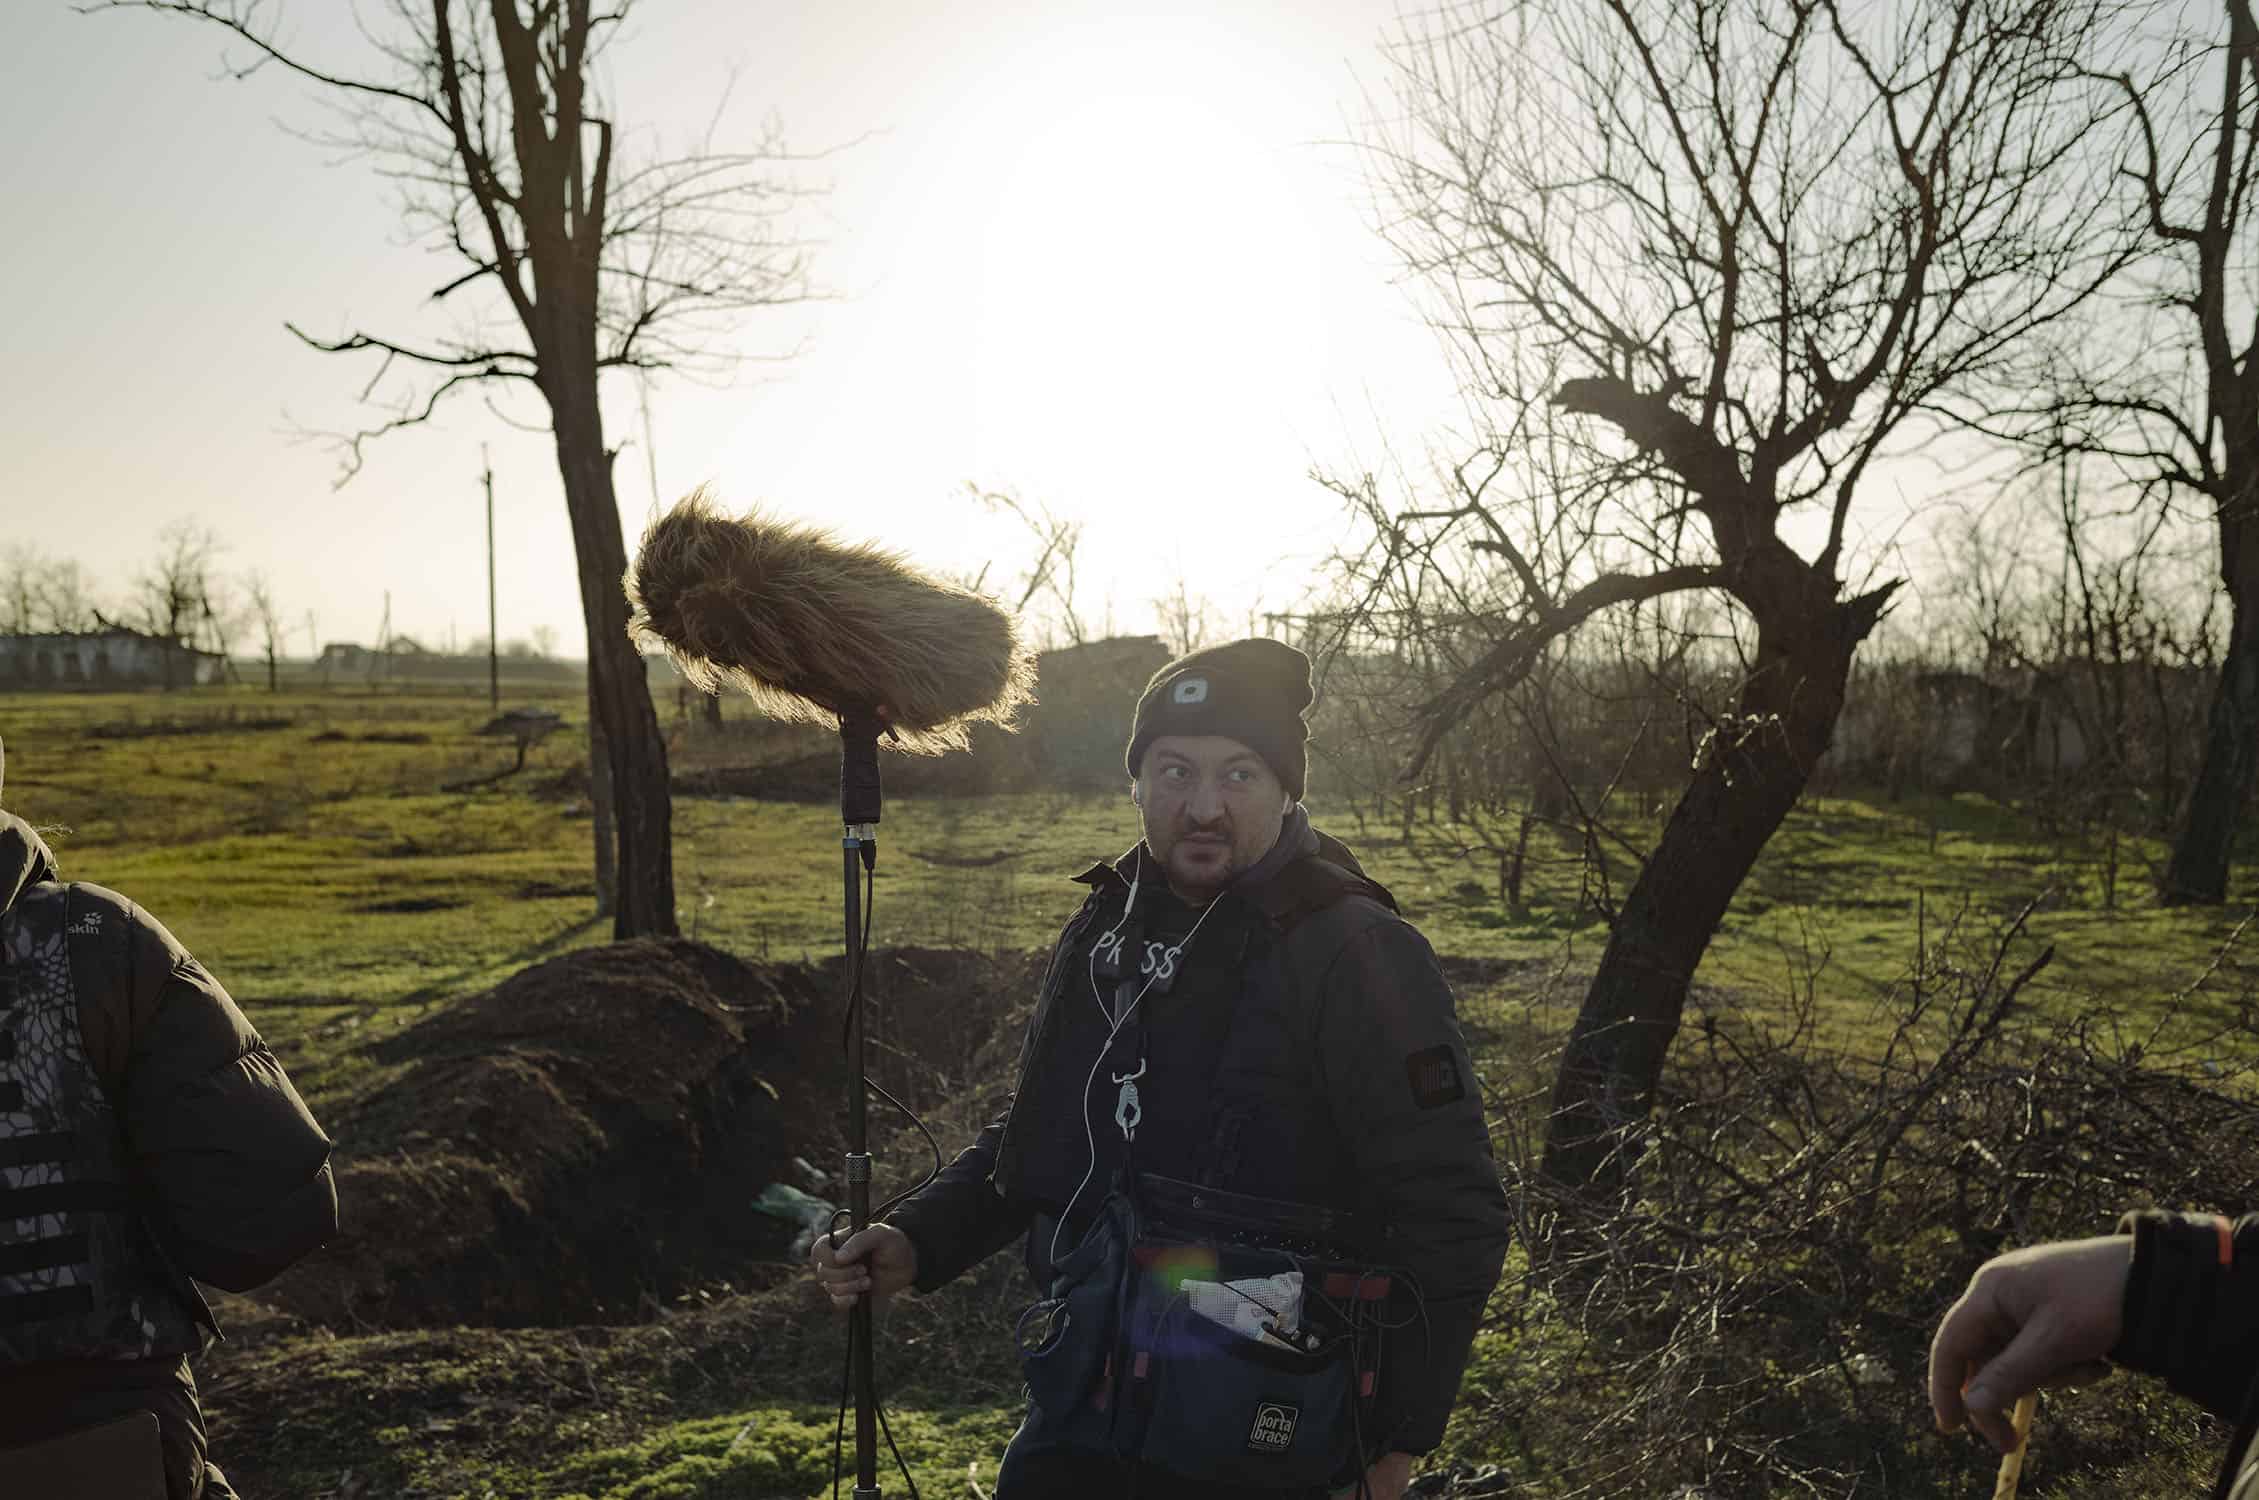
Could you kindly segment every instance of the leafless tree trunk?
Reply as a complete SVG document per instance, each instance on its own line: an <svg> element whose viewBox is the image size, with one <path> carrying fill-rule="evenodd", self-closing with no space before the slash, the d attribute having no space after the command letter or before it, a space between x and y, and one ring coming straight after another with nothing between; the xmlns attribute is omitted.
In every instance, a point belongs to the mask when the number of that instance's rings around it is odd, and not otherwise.
<svg viewBox="0 0 2259 1500"><path fill-rule="evenodd" d="M399 366L424 378L401 393L384 421L345 439L347 477L358 468L366 440L427 420L444 397L472 386L532 387L546 404L574 540L587 637L595 850L599 881L616 868L615 934L620 937L675 932L668 767L640 656L625 636L624 550L599 391L604 371L649 372L729 362L717 349L723 320L805 294L801 249L770 231L793 192L776 179L773 142L747 153L701 152L634 166L615 161L615 123L591 96L598 55L636 8L631 0L596 9L589 0L391 0L392 24L374 43L389 73L363 78L318 65L278 45L255 0L110 0L96 9L142 9L187 16L221 27L249 56L231 70L239 76L273 63L332 92L353 122L338 143L376 157L404 194L409 224L460 258L459 272L434 292L435 299L484 294L484 317L465 316L453 338L407 341L357 331L333 340L298 334L316 349L380 360L373 391ZM523 342L497 342L506 318Z"/></svg>
<svg viewBox="0 0 2259 1500"><path fill-rule="evenodd" d="M2122 177L2132 185L2126 218L2145 253L2137 274L2059 347L2029 383L2045 395L2011 397L1983 425L2033 444L2044 458L2073 453L2107 461L2168 507L2176 495L2195 497L2209 509L2218 527L2218 577L2231 603L2228 630L2202 748L2159 895L2168 903L2219 903L2226 897L2232 850L2259 771L2259 324L2253 321L2247 269L2259 235L2259 33L2250 0L2211 0L2205 7L2116 6L2111 17L2134 43L2123 50L2126 67L2110 76L2125 108L2130 142ZM2207 9L2217 19L2210 27L2195 19Z"/></svg>
<svg viewBox="0 0 2259 1500"><path fill-rule="evenodd" d="M2227 45L2221 52L2220 104L2209 125L2210 152L2183 151L2170 139L2160 150L2158 125L2143 91L2129 78L2121 80L2136 105L2146 148L2142 179L2151 230L2192 275L2190 293L2174 303L2190 317L2202 361L2206 402L2202 438L2179 412L2135 410L2148 430L2165 434L2172 458L2157 469L2163 479L2196 489L2212 501L2219 529L2219 575L2231 602L2226 651L2210 710L2204 747L2162 889L2167 902L2218 903L2225 900L2233 842L2259 772L2259 325L2238 343L2231 319L2249 315L2243 288L2259 182L2259 30L2249 0L2221 0ZM2193 205L2175 191L2192 179L2202 192Z"/></svg>
<svg viewBox="0 0 2259 1500"><path fill-rule="evenodd" d="M281 641L285 628L282 613L277 604L271 583L263 574L255 571L245 579L245 592L260 630L269 692L278 692L277 663Z"/></svg>
<svg viewBox="0 0 2259 1500"><path fill-rule="evenodd" d="M1590 5L1452 5L1424 14L1396 46L1398 123L1380 126L1373 156L1399 253L1435 295L1433 315L1493 426L1434 503L1388 504L1371 475L1335 481L1377 521L1369 574L1418 570L1454 593L1487 639L1423 711L1414 772L1467 714L1524 681L1554 643L1604 612L1692 594L1729 605L1743 662L1737 700L1710 724L1686 788L1621 904L1558 1074L1544 1168L1558 1182L1606 1187L1618 1180L1620 1126L1645 1116L1695 970L1743 878L1799 796L1834 734L1851 662L1898 586L1854 579L1846 551L1860 481L1888 447L2106 277L2087 240L2098 194L2074 176L2101 104L2074 56L2092 7L2044 0L1914 0L1884 8L1811 0L1598 0ZM1817 510L1809 556L1784 536L1783 516Z"/></svg>
<svg viewBox="0 0 2259 1500"><path fill-rule="evenodd" d="M601 723L591 720L590 806L592 819L599 831L594 848L593 881L598 916L614 915L617 908L618 875L614 840L603 836L602 831L614 827L615 814L610 757ZM592 663L589 692L593 717L597 693Z"/></svg>

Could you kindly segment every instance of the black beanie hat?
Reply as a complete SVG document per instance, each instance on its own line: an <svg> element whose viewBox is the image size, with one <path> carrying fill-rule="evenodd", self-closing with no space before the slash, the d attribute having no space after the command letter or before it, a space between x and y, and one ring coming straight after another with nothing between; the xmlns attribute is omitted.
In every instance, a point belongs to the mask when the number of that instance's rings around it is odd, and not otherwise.
<svg viewBox="0 0 2259 1500"><path fill-rule="evenodd" d="M1251 638L1190 653L1163 666L1150 680L1137 704L1125 762L1132 779L1138 776L1143 755L1154 739L1166 735L1225 736L1246 744L1262 758L1292 797L1299 799L1305 790L1307 728L1301 716L1313 699L1309 659L1297 649L1272 639Z"/></svg>

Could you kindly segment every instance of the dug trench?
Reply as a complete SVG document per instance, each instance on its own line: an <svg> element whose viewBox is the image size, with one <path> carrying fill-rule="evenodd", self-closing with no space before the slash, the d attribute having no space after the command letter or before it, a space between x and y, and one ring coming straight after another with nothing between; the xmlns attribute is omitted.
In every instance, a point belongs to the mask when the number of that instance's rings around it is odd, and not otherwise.
<svg viewBox="0 0 2259 1500"><path fill-rule="evenodd" d="M507 1328L643 1322L700 1287L774 1282L799 1226L755 1207L763 1188L780 1183L837 1202L847 1093L841 964L751 964L691 940L635 941L579 951L531 967L368 1048L384 1081L329 1118L343 1223L331 1245L259 1293L259 1301L295 1319L340 1333L471 1324ZM871 1077L914 1110L938 1114L937 1134L953 1148L969 1121L996 1107L1041 956L910 949L873 954L864 974ZM914 1178L931 1160L917 1136L874 1099L873 1133L886 1144L879 1189Z"/></svg>

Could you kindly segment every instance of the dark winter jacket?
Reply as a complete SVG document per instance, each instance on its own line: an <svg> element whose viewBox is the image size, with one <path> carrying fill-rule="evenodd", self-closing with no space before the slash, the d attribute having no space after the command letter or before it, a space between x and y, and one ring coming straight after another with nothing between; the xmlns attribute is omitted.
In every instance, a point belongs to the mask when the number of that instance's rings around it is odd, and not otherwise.
<svg viewBox="0 0 2259 1500"><path fill-rule="evenodd" d="M0 1211L15 1197L40 1217L7 1215L19 1237L0 1234L0 1295L11 1325L0 1345L0 1385L14 1394L0 1420L0 1446L28 1441L111 1415L116 1392L165 1387L165 1400L133 1404L195 1413L185 1362L217 1330L190 1278L236 1292L261 1284L323 1242L337 1227L329 1144L268 1049L222 987L159 923L126 898L96 885L58 882L51 852L24 821L0 812L0 1152ZM168 1470L188 1438L167 1425ZM192 1472L172 1488L193 1495L202 1477ZM201 1433L194 1434L194 1469L201 1469Z"/></svg>
<svg viewBox="0 0 2259 1500"><path fill-rule="evenodd" d="M1024 1042L1013 1101L927 1189L891 1216L917 1246L920 1290L933 1290L1026 1231L1028 1264L1040 1287L1048 1282L1055 1217L1074 1200L1066 1243L1119 1167L1333 1210L1365 1235L1359 1252L1409 1271L1424 1295L1427 1337L1394 1340L1380 1377L1395 1393L1396 1421L1385 1446L1422 1454L1440 1441L1484 1302L1497 1280L1509 1237L1506 1203L1489 1147L1479 1087L1435 955L1340 844L1315 832L1297 808L1271 853L1201 915L1173 901L1140 848L1079 877L1092 891L1057 943ZM1200 923L1165 991L1150 991L1099 1063L1108 1030L1099 945L1121 922L1137 858L1148 862L1120 962L1131 984L1195 921ZM1113 1121L1120 1093L1110 1077L1142 1064L1140 1122L1129 1146Z"/></svg>
<svg viewBox="0 0 2259 1500"><path fill-rule="evenodd" d="M2259 1447L2253 1440L2259 1425L2259 1213L2234 1221L2212 1215L2146 1211L2126 1215L2118 1229L2136 1236L2132 1264L2123 1302L2123 1331L2110 1359L2128 1368L2163 1377L2171 1388L2238 1426L2213 1494L2217 1500L2259 1500Z"/></svg>

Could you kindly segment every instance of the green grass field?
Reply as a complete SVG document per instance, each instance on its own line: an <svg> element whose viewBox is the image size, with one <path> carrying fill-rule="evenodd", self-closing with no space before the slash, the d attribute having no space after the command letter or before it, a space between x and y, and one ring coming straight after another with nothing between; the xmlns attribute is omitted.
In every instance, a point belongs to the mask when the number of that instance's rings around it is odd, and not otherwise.
<svg viewBox="0 0 2259 1500"><path fill-rule="evenodd" d="M446 790L509 765L509 742L480 736L485 693L367 686L270 694L241 689L134 695L27 695L0 699L8 775L0 804L47 831L68 876L117 887L156 914L229 986L320 1112L384 1081L366 1045L541 958L610 937L593 915L584 770L571 732L535 748L523 772L482 787ZM791 1327L786 1355L706 1381L656 1353L648 1330L606 1334L568 1370L556 1342L457 1346L445 1335L304 1333L237 1306L250 1335L225 1352L214 1418L224 1440L263 1399L310 1403L289 1434L264 1425L260 1472L289 1473L299 1495L808 1496L828 1485L829 1319L775 1285L758 1306ZM2049 836L2011 809L1969 796L1888 802L1816 798L1792 817L1737 900L1697 982L1757 1012L1780 997L1805 994L1830 1040L1856 1049L1884 1035L1886 1002L1924 934L1991 932L2031 907L2022 948L2058 950L2030 999L2039 1014L2106 1012L2130 1033L2198 1037L2229 1016L2247 970L2233 940L2248 909L2160 909L2148 892L2158 844ZM1436 822L1362 824L1314 787L1316 821L1350 844L1446 957L1516 961L1461 999L1471 1033L1492 1039L1564 1030L1606 933L1575 838L1544 828L1533 837L1522 910L1503 909L1494 830ZM1045 945L1080 893L1066 877L1136 836L1128 799L1031 794L890 799L875 890L875 942L1003 952ZM756 960L818 959L841 949L836 807L678 797L675 872L683 931ZM934 1351L910 1353L898 1421L926 1494L968 1495L967 1470L985 1479L1011 1422L1014 1386ZM727 762L730 739L661 712L681 764ZM503 698L585 718L578 689L513 683ZM1000 1326L1012 1295L1008 1266L964 1294ZM1630 852L1611 846L1609 879L1618 894L1633 872ZM931 1313L935 1341L984 1324ZM1454 1445L1483 1455L1496 1434L1454 1432ZM1620 827L1634 848L1655 829Z"/></svg>
<svg viewBox="0 0 2259 1500"><path fill-rule="evenodd" d="M508 742L479 738L485 695L343 688L332 692L19 696L6 700L7 806L46 830L69 876L118 887L157 914L252 1008L272 1039L317 1071L313 1092L340 1085L320 1037L367 1035L551 954L610 937L593 913L585 782L566 734L534 750L525 771L493 786L448 794L439 788L508 766ZM1699 976L1709 987L1753 994L1811 989L1832 1025L1854 1033L1910 960L1921 923L2001 924L2030 903L2029 936L2059 950L2037 993L2041 1003L2110 1005L2136 1027L2165 1017L2203 1026L2213 986L2186 993L2247 909L2160 908L2143 873L2163 847L2124 839L2115 910L2102 906L2102 850L2037 836L2009 810L1967 795L1888 805L1847 798L1814 799L1790 820L1739 897ZM992 949L1043 946L1079 895L1065 877L1135 839L1128 800L1019 795L889 800L876 882L875 942ZM1479 852L1483 830L1443 822L1365 826L1328 808L1322 785L1310 797L1314 818L1353 847L1444 955L1544 962L1575 974L1595 962L1606 928L1586 902L1577 840L1549 829L1534 836L1523 912L1502 910L1495 856ZM686 797L676 803L676 883L683 930L754 959L820 957L841 950L835 807ZM579 695L546 685L506 696L583 717ZM703 727L676 723L675 738L712 758ZM1616 891L1631 875L1629 854L1610 849Z"/></svg>

